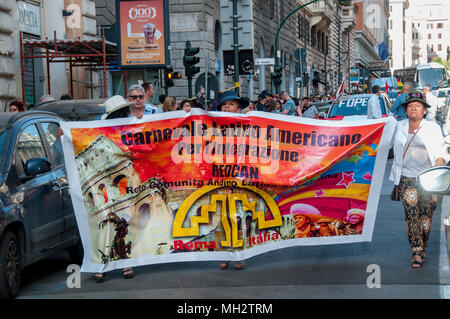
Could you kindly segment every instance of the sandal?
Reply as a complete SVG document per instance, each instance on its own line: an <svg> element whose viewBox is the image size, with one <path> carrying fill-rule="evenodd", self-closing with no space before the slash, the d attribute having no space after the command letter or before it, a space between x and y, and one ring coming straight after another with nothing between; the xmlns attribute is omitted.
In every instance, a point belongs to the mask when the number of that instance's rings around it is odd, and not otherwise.
<svg viewBox="0 0 450 319"><path fill-rule="evenodd" d="M422 259L421 258L419 253L415 253L414 255L413 253L413 259L411 263L411 267L414 268L418 268L422 267L423 263ZM419 260L414 260L414 256L417 256L421 259Z"/></svg>
<svg viewBox="0 0 450 319"><path fill-rule="evenodd" d="M134 277L134 274L132 268L126 268L122 270L123 276L125 279L129 279Z"/></svg>
<svg viewBox="0 0 450 319"><path fill-rule="evenodd" d="M103 282L105 277L105 273L95 273L93 276L93 277L96 281L97 283L101 283Z"/></svg>
<svg viewBox="0 0 450 319"><path fill-rule="evenodd" d="M240 262L236 262L235 265L235 269L237 270L241 270L245 268L245 264L244 261L238 261Z"/></svg>
<svg viewBox="0 0 450 319"><path fill-rule="evenodd" d="M221 269L225 269L228 268L229 264L229 262L220 262L219 266L220 266Z"/></svg>
<svg viewBox="0 0 450 319"><path fill-rule="evenodd" d="M421 251L419 254L421 258L422 263L426 263L426 259L427 261L425 251Z"/></svg>

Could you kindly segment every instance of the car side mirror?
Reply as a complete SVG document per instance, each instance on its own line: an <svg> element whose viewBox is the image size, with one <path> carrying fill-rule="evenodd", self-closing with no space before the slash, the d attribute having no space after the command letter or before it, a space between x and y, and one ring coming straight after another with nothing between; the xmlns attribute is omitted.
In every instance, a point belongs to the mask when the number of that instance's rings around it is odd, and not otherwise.
<svg viewBox="0 0 450 319"><path fill-rule="evenodd" d="M33 158L28 160L25 164L24 169L25 174L30 177L35 177L36 175L45 173L51 170L51 165L47 158Z"/></svg>
<svg viewBox="0 0 450 319"><path fill-rule="evenodd" d="M326 118L326 116L325 112L319 112L318 114L318 118L322 118L322 119Z"/></svg>
<svg viewBox="0 0 450 319"><path fill-rule="evenodd" d="M434 167L423 172L418 176L417 180L420 187L426 192L438 194L450 194L449 189L450 191L450 167L446 166L440 166L438 167Z"/></svg>

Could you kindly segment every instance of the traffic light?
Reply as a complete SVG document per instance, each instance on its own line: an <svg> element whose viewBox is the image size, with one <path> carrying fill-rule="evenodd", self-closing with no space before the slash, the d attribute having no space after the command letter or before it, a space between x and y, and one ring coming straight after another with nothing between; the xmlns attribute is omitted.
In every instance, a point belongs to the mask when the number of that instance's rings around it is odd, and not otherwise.
<svg viewBox="0 0 450 319"><path fill-rule="evenodd" d="M181 79L182 77L181 73L179 72L173 72L173 79Z"/></svg>
<svg viewBox="0 0 450 319"><path fill-rule="evenodd" d="M196 64L200 62L200 58L196 56L195 55L199 53L200 48L198 47L191 47L191 45L190 41L186 41L186 46L184 51L183 64L185 66L186 76L188 78L192 78L195 74L200 72L200 68L195 66Z"/></svg>
<svg viewBox="0 0 450 319"><path fill-rule="evenodd" d="M174 81L172 80L181 79L182 76L180 72L175 72L173 71L173 67L169 66L168 66L165 72L165 86L166 88L174 86Z"/></svg>
<svg viewBox="0 0 450 319"><path fill-rule="evenodd" d="M174 77L173 68L168 66L165 72L165 81L166 85L165 86L166 88L174 86L174 82L173 81Z"/></svg>
<svg viewBox="0 0 450 319"><path fill-rule="evenodd" d="M279 86L282 82L282 67L281 65L277 65L276 67L275 65L274 71L271 75L272 80L275 85L275 86Z"/></svg>
<svg viewBox="0 0 450 319"><path fill-rule="evenodd" d="M199 47L192 47L190 41L186 41L186 46L184 52L183 60L183 64L185 67L185 71L186 77L188 80L188 94L189 98L192 98L192 79L194 75L200 72L200 68L196 66L195 65L200 62L200 58L196 56L195 55L199 53L200 49Z"/></svg>

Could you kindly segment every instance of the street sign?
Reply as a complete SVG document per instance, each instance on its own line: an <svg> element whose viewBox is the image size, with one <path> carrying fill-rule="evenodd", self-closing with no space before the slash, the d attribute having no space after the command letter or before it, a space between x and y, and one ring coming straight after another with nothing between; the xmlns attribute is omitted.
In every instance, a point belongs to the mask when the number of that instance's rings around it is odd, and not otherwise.
<svg viewBox="0 0 450 319"><path fill-rule="evenodd" d="M307 71L307 65L306 60L302 60L304 61L296 61L295 64L295 74L296 76L300 76Z"/></svg>
<svg viewBox="0 0 450 319"><path fill-rule="evenodd" d="M275 63L275 59L273 58L255 58L255 65L259 66L262 65L274 65Z"/></svg>
<svg viewBox="0 0 450 319"><path fill-rule="evenodd" d="M350 84L357 83L359 83L360 78L359 69L360 68L355 67L351 67L353 68L350 68L349 76L349 80Z"/></svg>
<svg viewBox="0 0 450 319"><path fill-rule="evenodd" d="M385 61L372 61L374 62L369 62L367 63L367 67L368 69L373 71L380 70L385 70L387 67Z"/></svg>
<svg viewBox="0 0 450 319"><path fill-rule="evenodd" d="M299 48L294 52L294 56L297 60L304 61L306 59L307 53L306 49L304 48Z"/></svg>
<svg viewBox="0 0 450 319"><path fill-rule="evenodd" d="M254 71L254 65L253 50L239 50L239 75L253 75ZM225 51L224 49L223 54L224 66L225 75L234 75L234 51Z"/></svg>
<svg viewBox="0 0 450 319"><path fill-rule="evenodd" d="M196 79L194 93L195 91L195 96L201 104L205 104L206 92L206 86L208 91L207 101L210 102L214 101L218 97L219 86L217 78L212 74L208 72L207 75L207 86L206 85L205 77L205 73L200 74Z"/></svg>

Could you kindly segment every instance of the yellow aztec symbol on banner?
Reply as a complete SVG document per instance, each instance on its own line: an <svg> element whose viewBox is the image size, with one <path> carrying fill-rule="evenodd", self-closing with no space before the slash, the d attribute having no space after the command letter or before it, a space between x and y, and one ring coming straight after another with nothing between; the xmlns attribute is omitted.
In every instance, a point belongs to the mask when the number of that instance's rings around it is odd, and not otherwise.
<svg viewBox="0 0 450 319"><path fill-rule="evenodd" d="M192 216L190 219L190 227L183 227L184 220L190 209L195 202L204 195L216 189L226 187L224 186L205 186L193 193L184 200L180 206L174 220L172 235L174 237L180 237L199 236L199 224L209 224L209 213L216 213L219 201L221 204L221 220L225 233L226 240L221 242L222 247L243 247L243 240L238 239L237 208L237 202L240 201L244 211L251 211L253 220L257 220L259 229L263 229L282 226L281 212L272 197L265 192L253 186L244 185L240 184L236 187L250 190L258 194L265 202L272 214L273 219L266 221L264 211L256 210L256 202L248 200L248 196L244 193L220 194L212 194L210 204L201 206L201 216ZM231 225L228 220L228 211Z"/></svg>

